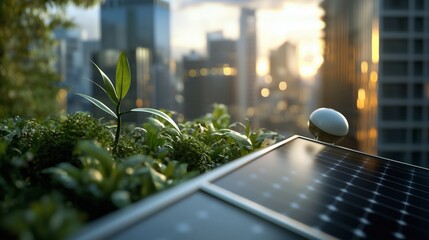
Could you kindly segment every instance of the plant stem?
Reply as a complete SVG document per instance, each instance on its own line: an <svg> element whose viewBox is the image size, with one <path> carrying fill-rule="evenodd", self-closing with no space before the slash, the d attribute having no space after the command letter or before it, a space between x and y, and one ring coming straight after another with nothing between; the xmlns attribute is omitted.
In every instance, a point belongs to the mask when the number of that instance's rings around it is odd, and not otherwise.
<svg viewBox="0 0 429 240"><path fill-rule="evenodd" d="M122 114L120 112L120 100L117 105L116 111L117 119L117 125L115 139L113 148L113 152L116 153L117 147L119 142L121 126L121 116Z"/></svg>

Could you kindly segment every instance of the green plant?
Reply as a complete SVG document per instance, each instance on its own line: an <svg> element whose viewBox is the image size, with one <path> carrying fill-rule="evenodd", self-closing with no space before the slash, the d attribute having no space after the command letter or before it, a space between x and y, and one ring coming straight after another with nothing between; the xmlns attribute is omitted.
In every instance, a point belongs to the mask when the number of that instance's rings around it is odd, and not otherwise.
<svg viewBox="0 0 429 240"><path fill-rule="evenodd" d="M111 147L115 132L110 123L93 118L89 114L80 112L67 116L61 120L53 119L43 121L16 117L0 121L0 235L7 239L25 238L44 239L48 236L58 239L66 238L84 224L111 212L191 178L282 139L282 135L262 129L252 131L248 123L231 123L227 108L223 105L216 104L212 112L198 119L186 122L179 122L181 134L164 118L154 115L140 125L127 124L121 131L121 139L114 153Z"/></svg>
<svg viewBox="0 0 429 240"><path fill-rule="evenodd" d="M149 108L135 108L123 113L120 106L130 87L131 75L125 54L121 53L117 66L115 86L96 64L104 83L102 88L116 107L114 112L102 102L90 96L79 94L116 119L116 129L110 123L95 119L87 113L79 112L59 119L37 120L16 117L0 121L0 235L6 238L43 239L50 237L57 239L63 239L78 229L80 225L167 188L249 153L283 139L280 134L261 129L255 132L251 130L249 122L243 123L233 123L225 105L215 103L213 111L198 119L186 122L179 122L180 128L171 118L173 113ZM129 124L122 126L121 119L123 115L132 112L143 112L152 114L144 124Z"/></svg>
<svg viewBox="0 0 429 240"><path fill-rule="evenodd" d="M150 108L134 108L130 110L125 112L121 112L121 103L127 94L129 90L131 83L131 73L129 63L125 53L121 51L118 61L116 69L116 73L115 86L106 74L94 63L93 63L101 74L104 83L104 87L97 84L107 95L114 105L115 107L115 112L113 111L102 102L90 96L83 94L76 94L83 97L105 112L109 114L115 118L117 122L115 138L113 148L115 153L117 148L120 136L122 121L121 117L125 114L133 112L141 112L150 113L154 115L158 116L162 118L172 125L180 136L181 132L179 128L174 121L168 115L161 111L156 109Z"/></svg>

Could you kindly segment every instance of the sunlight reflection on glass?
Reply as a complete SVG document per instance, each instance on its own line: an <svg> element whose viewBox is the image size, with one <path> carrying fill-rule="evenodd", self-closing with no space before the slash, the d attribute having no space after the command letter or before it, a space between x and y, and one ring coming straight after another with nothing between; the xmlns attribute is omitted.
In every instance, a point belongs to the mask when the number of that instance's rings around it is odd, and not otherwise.
<svg viewBox="0 0 429 240"><path fill-rule="evenodd" d="M293 150L288 152L288 158L293 166L294 169L298 169L300 174L300 175L307 176L309 175L306 175L314 169L312 168L314 163L315 157L324 147L324 145L318 144L308 143L310 144L294 144L292 149Z"/></svg>

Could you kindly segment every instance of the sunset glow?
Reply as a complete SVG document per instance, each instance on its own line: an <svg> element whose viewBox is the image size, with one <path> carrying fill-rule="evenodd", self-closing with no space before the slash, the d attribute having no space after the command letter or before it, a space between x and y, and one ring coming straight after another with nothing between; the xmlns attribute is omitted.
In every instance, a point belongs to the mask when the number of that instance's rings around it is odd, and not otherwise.
<svg viewBox="0 0 429 240"><path fill-rule="evenodd" d="M299 46L299 71L302 77L306 78L314 76L323 61L322 53L321 40L324 24L321 18L324 14L322 9L318 6L320 0L296 1L283 0L274 3L262 1L254 2L250 1L247 3L257 6L257 30L258 34L257 45L258 56L256 73L261 76L268 74L268 63L269 52L276 49L286 41ZM205 55L206 43L206 33L221 30L226 38L239 39L239 23L240 5L225 1L220 2L210 1L170 0L171 17L171 57L177 61L192 50ZM67 12L83 29L83 33L90 39L95 39L100 37L99 20L99 6L86 10L70 7ZM373 44L373 52L378 54L378 46ZM377 31L373 31L373 38L377 39ZM373 54L373 61L377 61L377 55Z"/></svg>
<svg viewBox="0 0 429 240"><path fill-rule="evenodd" d="M259 57L257 61L257 67L256 71L259 76L264 76L268 74L269 74L269 62L267 58L265 57Z"/></svg>
<svg viewBox="0 0 429 240"><path fill-rule="evenodd" d="M256 71L259 76L264 76L269 73L269 52L276 49L286 41L290 42L297 45L299 50L299 59L297 59L301 76L305 78L312 77L316 74L318 69L323 62L321 40L324 24L321 18L323 12L318 5L318 1L310 2L286 1L277 7L261 8L257 10L257 30L258 34L257 45L258 54L257 67ZM172 53L174 58L180 59L182 55L187 53L192 49L204 54L206 43L206 33L219 30L223 31L224 36L231 39L238 39L239 27L239 6L229 4L213 2L207 2L184 7L180 7L180 1L172 1ZM208 12L212 14L205 14Z"/></svg>

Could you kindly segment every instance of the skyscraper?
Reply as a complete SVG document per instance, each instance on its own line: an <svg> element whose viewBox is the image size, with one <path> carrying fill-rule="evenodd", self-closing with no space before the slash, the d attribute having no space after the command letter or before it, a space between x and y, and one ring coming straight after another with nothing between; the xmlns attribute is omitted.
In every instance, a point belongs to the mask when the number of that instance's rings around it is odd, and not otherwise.
<svg viewBox="0 0 429 240"><path fill-rule="evenodd" d="M235 102L236 66L236 41L230 39L224 38L222 32L207 33L207 50L208 54L207 58L198 55L194 52L184 57L183 61L184 73L184 96L185 102L184 109L185 117L189 119L200 117L204 114L211 111L214 103L221 103L226 105L231 109ZM233 113L231 114L235 117Z"/></svg>
<svg viewBox="0 0 429 240"><path fill-rule="evenodd" d="M306 94L303 82L299 75L299 69L298 62L296 61L298 53L296 45L286 41L276 49L270 52L270 62L269 67L270 71L270 75L265 76L264 80L260 87L260 92L257 111L262 126L269 126L275 130L281 132L285 135L296 134L300 134L307 133L307 129L302 127L307 121L302 119L305 112L306 106L305 98Z"/></svg>
<svg viewBox="0 0 429 240"><path fill-rule="evenodd" d="M379 19L379 37L380 41L379 74L378 80L379 84L378 106L378 154L412 163L425 165L429 167L429 39L429 2L424 0L413 0L405 1L385 0L380 2Z"/></svg>
<svg viewBox="0 0 429 240"><path fill-rule="evenodd" d="M325 40L326 44L325 55L325 62L322 68L322 81L324 100L321 105L345 109L345 113L352 112L348 121L353 123L352 134L357 141L357 145L360 150L407 162L428 166L429 156L429 86L428 82L429 76L429 2L422 0L382 0L378 1L366 0L341 1L336 0L325 0L322 4L326 13L325 17L326 25Z"/></svg>
<svg viewBox="0 0 429 240"><path fill-rule="evenodd" d="M222 66L226 64L232 67L237 68L237 41L230 39L224 37L222 31L213 32L207 33L207 51L208 57L210 61L213 66Z"/></svg>
<svg viewBox="0 0 429 240"><path fill-rule="evenodd" d="M360 51L356 45L357 43L354 38L358 38L358 35L352 35L354 27L356 6L360 0L343 1L341 0L329 0L321 2L326 14L323 19L326 23L325 32L325 37L324 62L320 69L321 78L320 91L321 89L320 100L320 106L335 109L343 114L349 120L349 133L341 143L343 145L352 148L358 148L357 138L358 110L356 107L357 92L359 88L359 64L356 58L356 54Z"/></svg>
<svg viewBox="0 0 429 240"><path fill-rule="evenodd" d="M135 68L132 72L136 72L132 77L132 81L140 82L139 86L144 86L144 89L132 89L129 91L137 91L134 95L136 99L132 99L134 107L138 107L171 108L172 101L169 64L170 60L170 16L169 3L164 0L106 0L101 6L101 47L102 51L118 51L122 50L130 53L129 61L131 66ZM135 79L144 76L145 79Z"/></svg>
<svg viewBox="0 0 429 240"><path fill-rule="evenodd" d="M240 18L240 32L237 49L238 72L237 93L237 108L239 116L244 117L248 114L254 112L254 108L256 95L256 89L255 85L256 81L256 63L257 57L256 34L256 17L254 9L242 8Z"/></svg>
<svg viewBox="0 0 429 240"><path fill-rule="evenodd" d="M88 94L88 89L90 82L85 79L83 73L84 65L83 67L84 53L83 44L81 38L81 31L74 29L67 30L61 29L54 32L58 44L56 48L56 60L55 67L62 80L62 86L66 89L60 91L60 95L65 95L64 103L60 103L66 111L70 113L85 110L84 104L78 96L72 93L78 92Z"/></svg>

